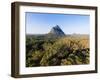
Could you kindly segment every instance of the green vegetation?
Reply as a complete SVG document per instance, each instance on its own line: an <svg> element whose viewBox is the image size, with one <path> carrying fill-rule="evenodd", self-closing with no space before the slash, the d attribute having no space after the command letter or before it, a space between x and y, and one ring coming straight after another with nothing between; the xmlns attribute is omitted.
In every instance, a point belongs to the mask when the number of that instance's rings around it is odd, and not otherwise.
<svg viewBox="0 0 100 80"><path fill-rule="evenodd" d="M51 66L66 65L76 65L85 64L89 64L89 42L88 38L84 38L83 36L83 38L67 37L66 36L64 37L54 39L56 38L49 39L51 38L38 37L30 36L31 37L27 36L26 39L26 67L44 66Z"/></svg>

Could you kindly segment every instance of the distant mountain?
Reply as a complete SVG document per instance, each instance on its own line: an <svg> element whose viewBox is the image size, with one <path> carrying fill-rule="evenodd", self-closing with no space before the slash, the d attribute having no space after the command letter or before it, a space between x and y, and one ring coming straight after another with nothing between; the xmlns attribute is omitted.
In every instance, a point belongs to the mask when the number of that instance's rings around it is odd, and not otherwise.
<svg viewBox="0 0 100 80"><path fill-rule="evenodd" d="M50 31L51 32L49 32L46 34L27 34L27 37L33 37L37 39L52 39L64 37L69 37L80 38L84 38L82 37L87 38L89 38L89 35L87 34L79 34L75 33L71 34L65 34L62 29L61 29L59 25L55 25L57 26L52 27Z"/></svg>
<svg viewBox="0 0 100 80"><path fill-rule="evenodd" d="M65 36L65 34L62 30L57 24L56 26L52 27L51 31L48 33L49 35L61 37L61 36Z"/></svg>

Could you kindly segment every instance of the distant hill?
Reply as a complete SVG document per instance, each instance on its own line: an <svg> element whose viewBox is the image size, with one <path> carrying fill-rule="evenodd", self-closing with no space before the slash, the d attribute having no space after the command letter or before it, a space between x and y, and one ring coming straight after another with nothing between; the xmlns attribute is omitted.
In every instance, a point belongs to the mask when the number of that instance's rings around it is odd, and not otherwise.
<svg viewBox="0 0 100 80"><path fill-rule="evenodd" d="M27 37L33 37L39 39L53 39L63 37L68 37L81 38L89 38L89 35L87 34L75 34L77 33L71 34L65 34L62 29L61 29L59 25L55 25L57 26L52 27L50 31L51 32L49 32L46 34L26 34Z"/></svg>
<svg viewBox="0 0 100 80"><path fill-rule="evenodd" d="M65 34L62 30L57 24L56 26L52 27L51 31L48 33L49 35L56 36L61 36L59 37L64 36L65 36Z"/></svg>

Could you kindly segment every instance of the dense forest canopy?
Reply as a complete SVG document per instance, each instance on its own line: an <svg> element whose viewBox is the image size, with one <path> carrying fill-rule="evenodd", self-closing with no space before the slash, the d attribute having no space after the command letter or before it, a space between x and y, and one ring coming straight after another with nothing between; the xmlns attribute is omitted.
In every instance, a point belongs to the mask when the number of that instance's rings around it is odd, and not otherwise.
<svg viewBox="0 0 100 80"><path fill-rule="evenodd" d="M27 35L26 38L26 67L44 66L52 66L67 65L76 65L85 64L89 64L89 38L86 36L77 37L71 36L67 36L59 37L55 36L53 37L49 37L41 35L42 36L36 35L38 36L34 35Z"/></svg>

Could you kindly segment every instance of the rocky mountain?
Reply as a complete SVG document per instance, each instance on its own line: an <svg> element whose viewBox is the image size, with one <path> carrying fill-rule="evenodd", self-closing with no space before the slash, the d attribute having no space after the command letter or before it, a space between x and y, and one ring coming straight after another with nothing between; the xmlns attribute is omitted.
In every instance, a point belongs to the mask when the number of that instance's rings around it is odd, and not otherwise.
<svg viewBox="0 0 100 80"><path fill-rule="evenodd" d="M57 38L64 37L66 36L64 32L62 30L57 24L56 26L52 27L50 31L51 32L49 32L46 34L27 34L27 37L33 37L37 39L53 39Z"/></svg>
<svg viewBox="0 0 100 80"><path fill-rule="evenodd" d="M56 26L52 27L51 31L47 34L54 36L57 36L62 37L60 36L65 36L65 34L62 30L57 24Z"/></svg>

